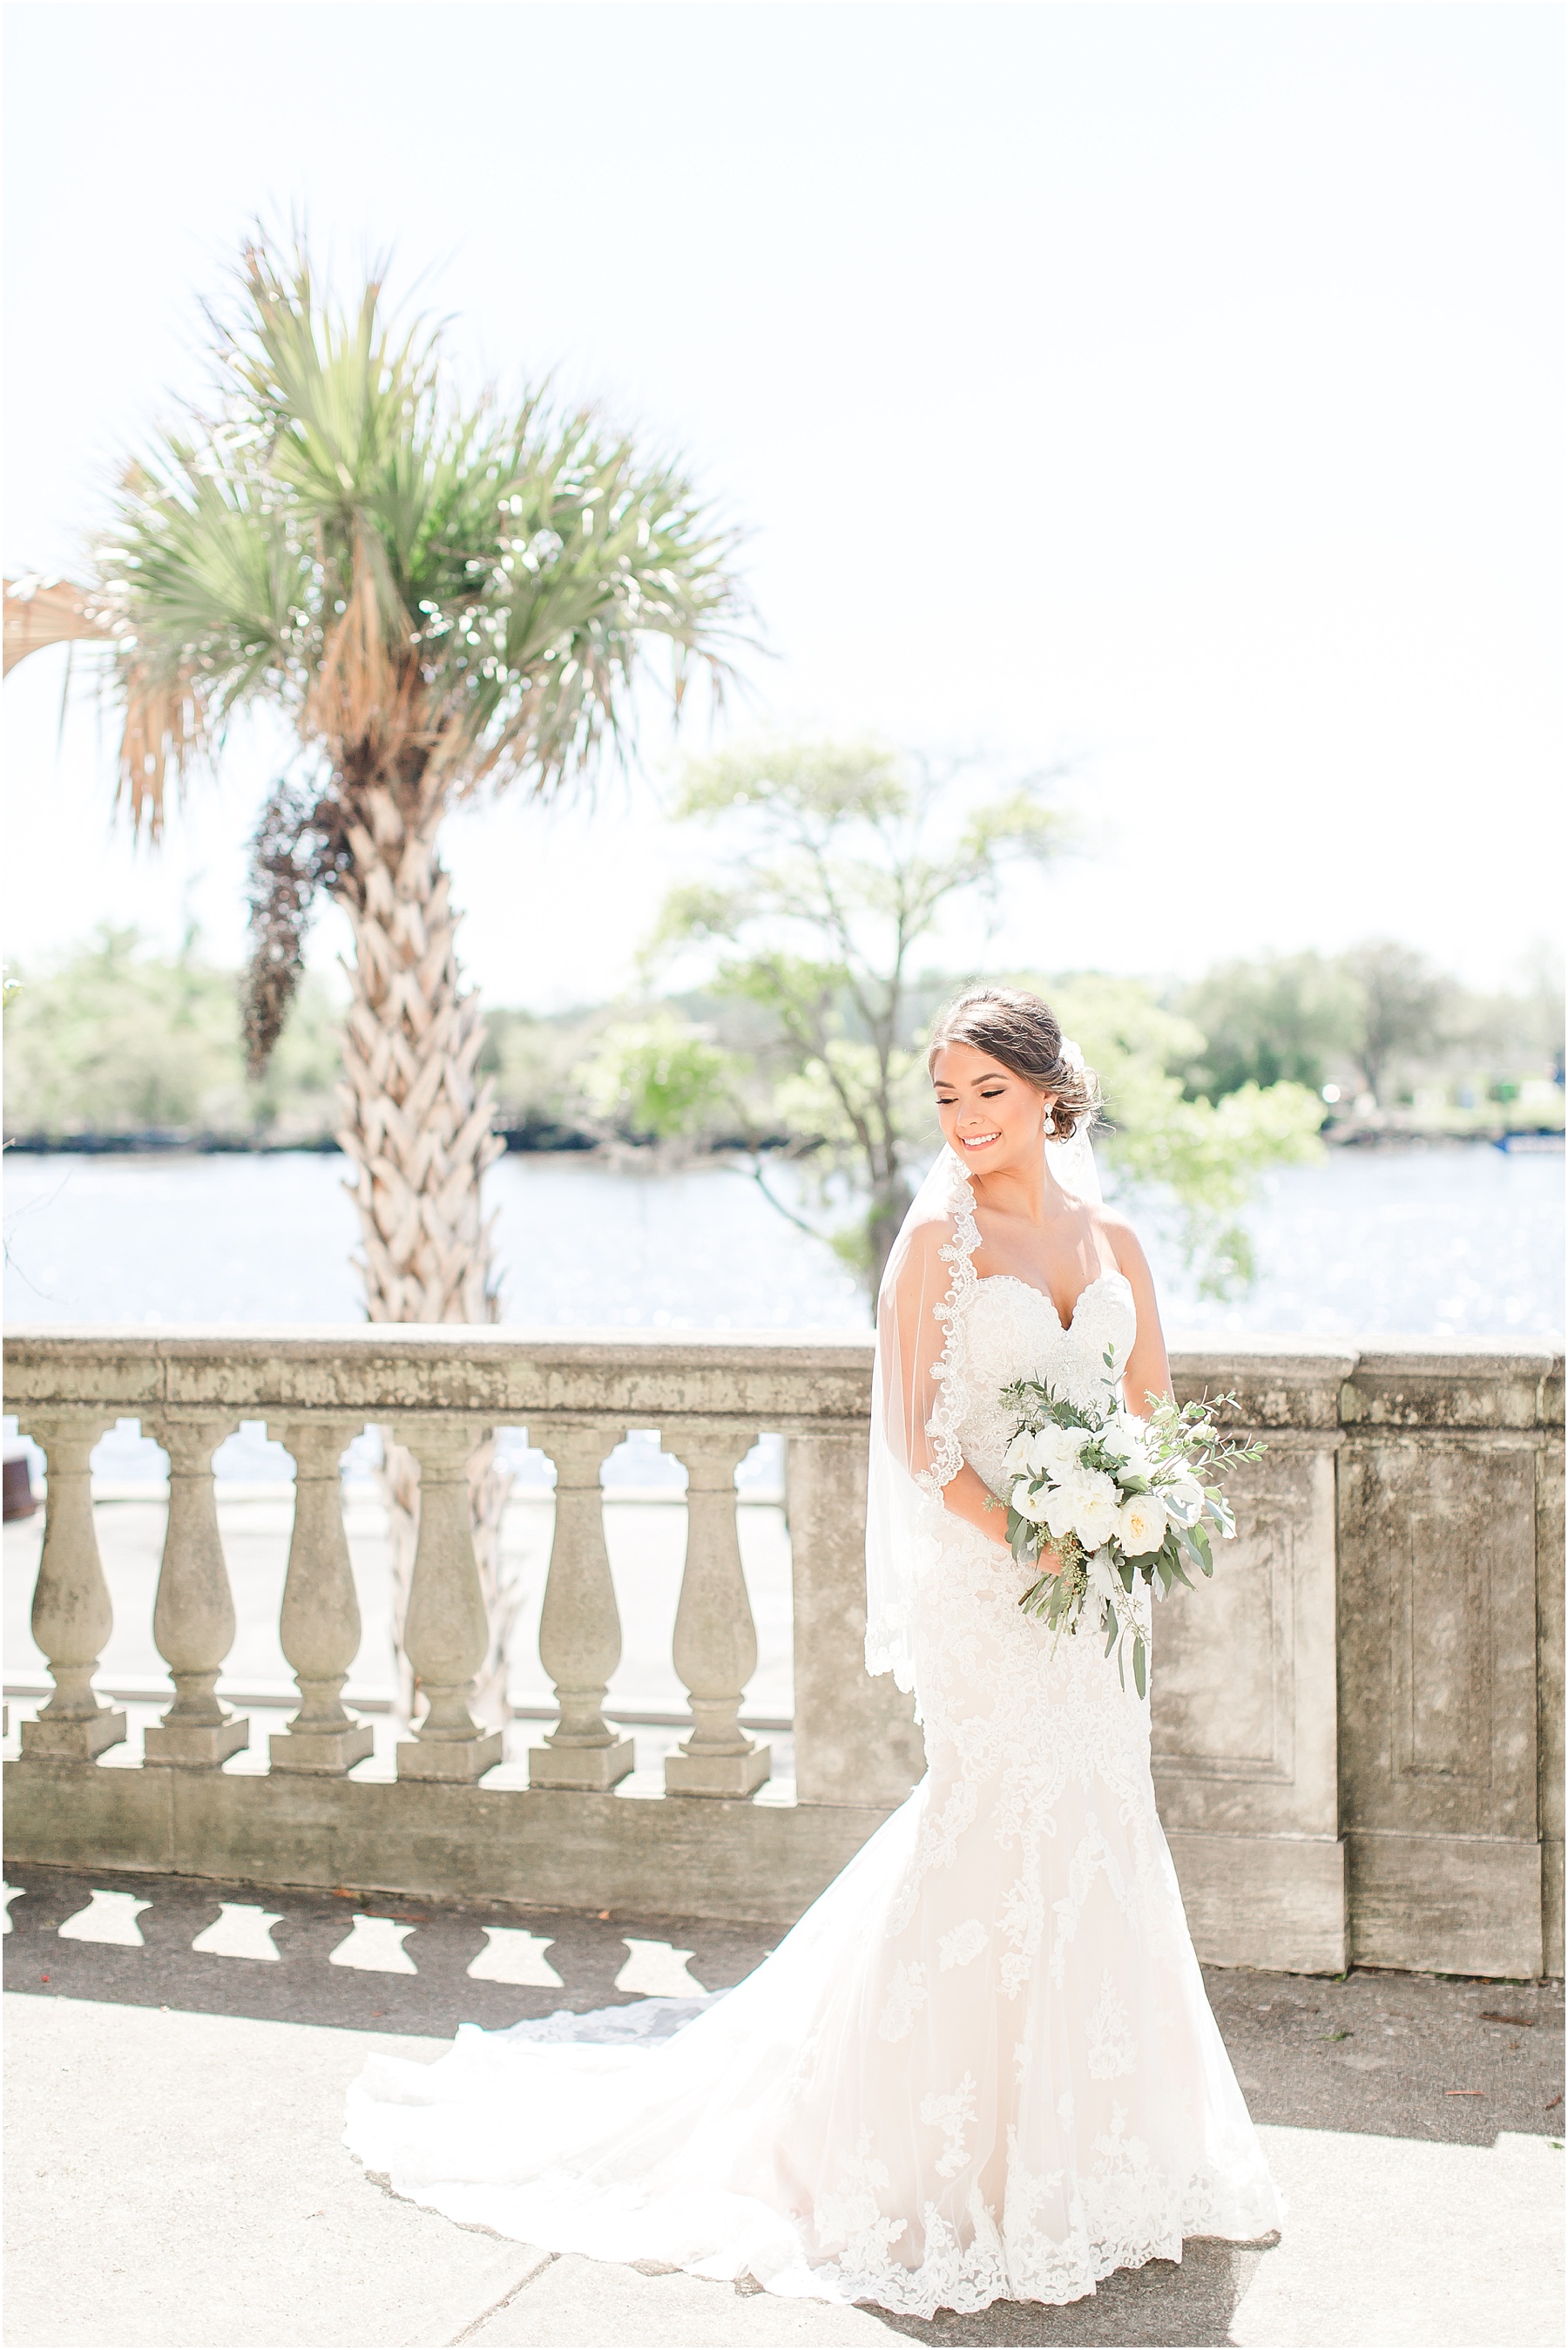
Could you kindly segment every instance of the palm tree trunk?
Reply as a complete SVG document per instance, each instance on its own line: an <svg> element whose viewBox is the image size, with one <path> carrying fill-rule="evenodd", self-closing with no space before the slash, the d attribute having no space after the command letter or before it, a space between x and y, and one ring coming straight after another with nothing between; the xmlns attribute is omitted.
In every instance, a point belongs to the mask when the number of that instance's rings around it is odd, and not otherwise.
<svg viewBox="0 0 1568 2350"><path fill-rule="evenodd" d="M491 1129L494 1087L473 1074L486 1035L474 995L460 993L449 879L436 852L440 803L416 825L406 824L389 790L372 786L348 828L358 899L344 896L357 941L352 1003L344 1035L340 1144L355 1164L368 1317L376 1322L484 1323L497 1318L490 1230L481 1217L480 1177L504 1147Z"/></svg>
<svg viewBox="0 0 1568 2350"><path fill-rule="evenodd" d="M474 1076L485 1034L474 995L460 992L449 879L438 858L439 800L409 822L389 789L375 785L358 794L347 836L355 858L355 890L343 895L356 937L352 1003L344 1033L340 1141L356 1170L352 1184L360 1218L367 1314L373 1322L489 1323L497 1319L498 1299L490 1230L482 1214L481 1179L504 1146L491 1130L493 1086ZM505 1727L509 1637L521 1596L499 1537L511 1476L496 1468L493 1440L469 1463L475 1544L491 1628L490 1648L476 1690L476 1712L488 1726ZM382 1482L391 1552L397 1712L404 1722L412 1720L416 1695L403 1640L418 1532L419 1473L415 1457L383 1430Z"/></svg>

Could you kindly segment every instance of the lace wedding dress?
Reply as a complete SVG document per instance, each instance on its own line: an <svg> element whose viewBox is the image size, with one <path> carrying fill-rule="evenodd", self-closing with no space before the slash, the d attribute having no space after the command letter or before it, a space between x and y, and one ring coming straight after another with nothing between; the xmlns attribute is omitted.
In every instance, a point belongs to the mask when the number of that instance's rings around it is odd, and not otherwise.
<svg viewBox="0 0 1568 2350"><path fill-rule="evenodd" d="M930 1236L946 1291L919 1315L938 1334L921 1411L929 1467L911 1478L912 1596L898 1633L924 1721L928 1774L762 1966L737 1988L708 2002L659 2002L488 2033L465 2025L450 2054L431 2065L375 2058L351 2091L347 2144L402 2196L513 2239L616 2262L655 2261L719 2279L751 2275L774 2293L876 2303L921 2318L1011 2298L1059 2303L1088 2293L1113 2270L1179 2256L1185 2236L1255 2240L1277 2227L1281 2205L1207 2001L1153 1797L1147 1709L1091 1633L1056 1640L1016 1607L1021 1577L1007 1551L940 1507L940 1488L962 1455L993 1490L1005 1489L1003 1385L1038 1375L1083 1401L1103 1395L1107 1349L1118 1373L1136 1332L1131 1291L1117 1273L1091 1284L1064 1329L1050 1299L1015 1277L977 1278L972 1199L956 1161Z"/></svg>

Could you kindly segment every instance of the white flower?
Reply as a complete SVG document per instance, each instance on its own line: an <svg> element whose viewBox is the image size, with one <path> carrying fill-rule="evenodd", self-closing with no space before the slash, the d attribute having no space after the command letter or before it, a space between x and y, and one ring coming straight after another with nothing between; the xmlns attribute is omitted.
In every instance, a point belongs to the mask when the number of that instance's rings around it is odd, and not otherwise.
<svg viewBox="0 0 1568 2350"><path fill-rule="evenodd" d="M1115 1481L1103 1471L1077 1469L1047 1501L1046 1522L1056 1539L1071 1529L1087 1550L1095 1550L1111 1538L1117 1527L1118 1493Z"/></svg>
<svg viewBox="0 0 1568 2350"><path fill-rule="evenodd" d="M1190 1527L1196 1523L1202 1512L1204 1497L1200 1485L1190 1475L1183 1475L1169 1482L1161 1482L1158 1488L1158 1495L1170 1519L1183 1527Z"/></svg>
<svg viewBox="0 0 1568 2350"><path fill-rule="evenodd" d="M1044 1500L1035 1498L1030 1482L1021 1479L1012 1488L1011 1504L1015 1513L1037 1525L1046 1522L1047 1505Z"/></svg>
<svg viewBox="0 0 1568 2350"><path fill-rule="evenodd" d="M1134 1495L1124 1503L1118 1514L1116 1535L1125 1556L1137 1559L1158 1551L1164 1537L1168 1522L1165 1507L1158 1494Z"/></svg>
<svg viewBox="0 0 1568 2350"><path fill-rule="evenodd" d="M1031 1440L1031 1466L1037 1474L1049 1474L1059 1482L1075 1471L1082 1451L1092 1440L1092 1430L1050 1423Z"/></svg>
<svg viewBox="0 0 1568 2350"><path fill-rule="evenodd" d="M1114 1484L1107 1478L1108 1494L1094 1495L1079 1507L1075 1518L1075 1529L1085 1548L1100 1545L1111 1539L1115 1533L1117 1522L1117 1497Z"/></svg>
<svg viewBox="0 0 1568 2350"><path fill-rule="evenodd" d="M1072 1486L1058 1486L1044 1496L1044 1523L1054 1541L1059 1544L1074 1528L1075 1494Z"/></svg>
<svg viewBox="0 0 1568 2350"><path fill-rule="evenodd" d="M1124 1408L1118 1408L1114 1419L1101 1433L1097 1440L1105 1453L1123 1463L1123 1475L1151 1482L1154 1464L1147 1448L1148 1430L1145 1422Z"/></svg>
<svg viewBox="0 0 1568 2350"><path fill-rule="evenodd" d="M1012 1439L1002 1458L1005 1467L1015 1473L1026 1473L1033 1466L1031 1456L1033 1439L1030 1431L1023 1430Z"/></svg>

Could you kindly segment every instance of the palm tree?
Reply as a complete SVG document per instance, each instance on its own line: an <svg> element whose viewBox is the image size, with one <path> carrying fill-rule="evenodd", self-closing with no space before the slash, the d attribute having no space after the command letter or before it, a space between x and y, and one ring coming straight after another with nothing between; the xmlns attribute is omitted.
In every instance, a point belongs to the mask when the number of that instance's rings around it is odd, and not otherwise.
<svg viewBox="0 0 1568 2350"><path fill-rule="evenodd" d="M158 829L167 787L210 756L231 716L257 701L286 711L307 757L309 789L286 784L274 796L257 838L256 941L246 1024L253 1061L264 1060L287 1004L311 895L323 887L346 909L354 931L353 996L344 1035L343 1144L357 1166L368 1315L372 1320L441 1322L493 1319L495 1289L478 1180L494 1152L489 1087L474 1076L483 1035L474 998L461 990L440 826L456 799L514 783L542 795L587 774L628 735L640 655L654 637L670 644L676 709L694 660L718 676L739 610L730 535L715 529L675 468L645 462L587 413L558 414L535 392L509 413L491 398L462 407L442 381L439 330L393 331L375 279L354 311L337 311L319 296L303 250L286 269L258 245L244 255L239 316L218 328L218 414L192 413L126 477L89 593L114 621L123 723L120 775L134 823Z"/></svg>
<svg viewBox="0 0 1568 2350"><path fill-rule="evenodd" d="M245 248L230 309L213 312L216 400L188 411L125 475L84 588L26 584L7 600L7 628L24 650L60 635L107 634L121 729L119 783L136 828L157 835L170 790L212 764L231 719L257 703L286 712L299 737L300 768L274 790L254 844L253 954L244 1018L253 1068L263 1065L287 1014L313 899L323 890L346 910L354 932L352 999L344 1031L340 1142L354 1164L367 1313L376 1322L481 1322L496 1316L496 1280L479 1181L495 1153L490 1084L475 1073L485 1035L473 994L462 989L440 826L455 801L509 785L551 795L631 748L645 654L656 639L670 650L670 695L677 715L694 667L721 687L742 609L731 533L716 525L680 471L534 390L509 409L492 394L466 401L452 389L439 328L389 318L379 274L351 308L322 295L303 246L283 259L260 242Z"/></svg>

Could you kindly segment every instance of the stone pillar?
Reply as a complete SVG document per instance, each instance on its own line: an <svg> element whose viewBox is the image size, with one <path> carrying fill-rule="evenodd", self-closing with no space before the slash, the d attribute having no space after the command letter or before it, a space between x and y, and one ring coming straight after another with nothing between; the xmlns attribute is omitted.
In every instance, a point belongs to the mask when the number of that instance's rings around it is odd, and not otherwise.
<svg viewBox="0 0 1568 2350"><path fill-rule="evenodd" d="M271 1769L340 1775L373 1752L373 1730L346 1712L339 1693L359 1648L361 1623L344 1528L339 1472L340 1457L363 1425L358 1419L322 1418L286 1423L280 1433L296 1463L295 1512L280 1620L281 1648L296 1676L302 1705L286 1731L268 1739Z"/></svg>
<svg viewBox="0 0 1568 2350"><path fill-rule="evenodd" d="M1538 1455L1536 1490L1539 1809L1542 1869L1543 1970L1548 1976L1562 1977L1564 1968L1564 1451L1560 1428L1563 1406L1562 1382L1542 1382L1556 1392L1544 1398L1545 1440Z"/></svg>
<svg viewBox="0 0 1568 2350"><path fill-rule="evenodd" d="M1290 1352L1178 1355L1173 1367L1178 1401L1233 1388L1240 1392L1241 1416L1222 1419L1226 1432L1264 1440L1262 1461L1236 1468L1221 1480L1236 1510L1237 1539L1215 1544L1215 1575L1155 1606L1150 1686L1152 1767L1158 1804L1199 1959L1215 1964L1339 1974L1348 1963L1346 1856L1341 1831L1340 1711L1336 1660L1336 1484L1343 1439L1339 1422L1341 1388L1355 1361L1337 1342L1300 1341Z"/></svg>
<svg viewBox="0 0 1568 2350"><path fill-rule="evenodd" d="M147 1763L214 1769L248 1745L249 1721L231 1714L215 1698L215 1681L235 1638L235 1612L216 1515L211 1458L235 1423L227 1415L162 1420L155 1430L170 1457L170 1500L153 1618L154 1640L173 1678L177 1695L160 1723L144 1733L144 1759Z"/></svg>
<svg viewBox="0 0 1568 2350"><path fill-rule="evenodd" d="M864 1429L793 1437L788 1451L789 1519L794 1596L794 1723L797 1797L801 1803L899 1804L925 1771L924 1745L913 1718L913 1700L887 1675L873 1678L865 1668L865 1534L867 1448Z"/></svg>
<svg viewBox="0 0 1568 2350"><path fill-rule="evenodd" d="M755 1430L719 1421L683 1428L672 1444L689 1471L687 1554L673 1638L673 1662L688 1693L695 1725L678 1753L666 1757L666 1794L710 1797L746 1797L771 1774L770 1749L754 1744L738 1726L741 1695L758 1661L755 1629L741 1564L736 1521L735 1469L755 1441Z"/></svg>
<svg viewBox="0 0 1568 2350"><path fill-rule="evenodd" d="M528 1754L530 1786L603 1792L614 1786L635 1768L635 1742L607 1726L601 1712L608 1681L621 1658L621 1631L605 1538L600 1468L626 1434L622 1422L553 1420L530 1423L529 1438L550 1454L557 1471L554 1534L539 1635L540 1659L555 1685L560 1710L558 1727Z"/></svg>
<svg viewBox="0 0 1568 2350"><path fill-rule="evenodd" d="M417 1682L428 1700L428 1710L410 1740L399 1742L398 1777L474 1782L503 1759L503 1732L483 1732L470 1711L475 1675L485 1656L488 1636L487 1616L473 1544L467 1464L469 1455L489 1431L462 1414L424 1416L397 1428L396 1436L420 1461L420 1525L403 1642Z"/></svg>
<svg viewBox="0 0 1568 2350"><path fill-rule="evenodd" d="M56 1690L37 1718L21 1725L21 1745L25 1756L88 1761L126 1738L126 1714L100 1703L90 1681L112 1627L112 1607L96 1542L88 1467L91 1450L109 1421L104 1412L64 1410L29 1415L26 1430L47 1451L47 1493L44 1541L31 1614L32 1635L47 1659Z"/></svg>
<svg viewBox="0 0 1568 2350"><path fill-rule="evenodd" d="M1539 1690L1542 1401L1555 1362L1537 1340L1509 1347L1430 1339L1418 1348L1365 1351L1345 1388L1339 1499L1343 1814L1348 1846L1353 1964L1516 1979L1540 1975L1544 1962Z"/></svg>

